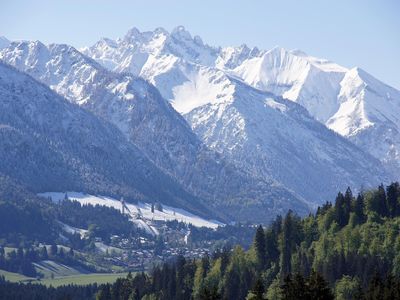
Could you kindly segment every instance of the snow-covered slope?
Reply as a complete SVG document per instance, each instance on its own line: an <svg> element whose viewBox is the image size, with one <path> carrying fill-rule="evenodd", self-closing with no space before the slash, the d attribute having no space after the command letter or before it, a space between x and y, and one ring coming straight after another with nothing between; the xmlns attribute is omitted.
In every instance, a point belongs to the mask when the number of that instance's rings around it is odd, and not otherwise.
<svg viewBox="0 0 400 300"><path fill-rule="evenodd" d="M159 164L166 170L171 172L171 164L175 167L178 162L175 156L182 156L184 152L192 152L201 147L200 142L192 132L182 117L173 110L169 103L162 98L156 89L143 80L130 74L119 74L110 72L72 47L65 45L52 45L46 46L39 42L14 43L8 48L1 52L0 58L21 70L28 73L71 101L84 107L116 125L125 135L146 152L148 156Z"/></svg>
<svg viewBox="0 0 400 300"><path fill-rule="evenodd" d="M157 87L165 98L170 100L175 98L170 86L175 86L180 85L197 77L197 73L205 70L196 66L213 66L219 55L219 49L211 47L203 43L201 39L197 36L193 37L181 25L169 33L165 29L159 28L152 32L141 32L135 28L128 31L124 38L115 41L108 39L102 39L92 47L82 49L83 53L91 57L113 71L122 72L128 72L142 77L148 80ZM182 110L187 110L187 108L183 107ZM198 89L203 89L200 85Z"/></svg>
<svg viewBox="0 0 400 300"><path fill-rule="evenodd" d="M366 72L358 68L348 69L328 61L311 57L299 51L290 51L280 48L276 48L231 67L228 72L237 76L249 84L265 91L269 91L298 103L304 107L318 120L333 130L352 141L363 149L382 161L388 169L394 173L396 177L400 175L400 123L397 117L400 113L400 91L384 84Z"/></svg>
<svg viewBox="0 0 400 300"><path fill-rule="evenodd" d="M399 177L400 174L400 91L397 90L379 81L361 69L357 68L353 68L347 72L340 84L341 88L338 98L340 105L337 111L330 118L326 123L328 127L334 130L340 134L347 137L362 148L367 150L373 155L381 160L391 171Z"/></svg>
<svg viewBox="0 0 400 300"><path fill-rule="evenodd" d="M177 36L160 29L153 32L140 32L136 29L131 30L124 38L113 41L105 39L91 47L82 50L88 55L116 71L123 72L132 72L145 78L154 84L165 98L169 100L175 109L183 115L197 134L207 145L249 172L280 183L302 196L313 201L322 201L331 196L347 184L357 187L383 181L388 178L381 164L371 157L316 123L307 114L295 105L288 109L278 98L260 91L267 91L298 103L320 122L325 123L338 111L340 104L338 97L343 79L347 69L326 60L311 57L299 51L289 51L279 48L266 51L255 48L251 49L244 45L237 47L216 48L200 43L180 26L177 30L185 34ZM134 62L140 61L134 57L141 55L140 65ZM172 49L187 49L183 53Z"/></svg>
<svg viewBox="0 0 400 300"><path fill-rule="evenodd" d="M235 87L230 101L222 101L218 103L201 106L184 115L197 134L212 148L228 157L242 168L268 178L272 178L310 201L317 202L326 200L347 186L358 187L387 179L385 171L379 161L328 129L323 125L313 119L304 108L296 104L267 93L251 88L239 81L232 80L231 84Z"/></svg>
<svg viewBox="0 0 400 300"><path fill-rule="evenodd" d="M125 213L129 214L133 222L134 221L142 220L151 226L151 221L170 221L175 220L189 224L198 227L203 227L214 228L225 225L223 223L213 220L208 220L193 214L183 209L165 205L162 206L162 211L155 209L153 213L151 210L151 204L142 202L136 204L126 203ZM65 199L65 194L68 194L68 199L77 201L83 205L89 204L94 205L100 205L114 208L122 212L122 206L121 201L110 197L102 196L98 196L77 192L69 192L65 193L55 192L45 192L38 195L50 199L57 202Z"/></svg>
<svg viewBox="0 0 400 300"><path fill-rule="evenodd" d="M0 52L0 58L33 76L73 102L91 111L114 124L159 167L173 177L189 191L205 200L220 213L230 216L234 219L246 220L250 217L263 221L278 213L283 213L290 208L305 214L310 208L300 195L288 190L272 178L267 178L239 168L219 154L209 150L188 125L182 116L174 110L153 86L129 73L114 73L107 70L72 47L65 45L52 45L46 46L39 42L18 42ZM199 97L194 93L183 89L173 92L179 95L176 99L184 104L185 95ZM205 73L206 85L210 74L204 68ZM212 97L218 90L209 91ZM218 89L218 77L214 83ZM197 74L197 70L193 70L193 74ZM187 67L196 67L194 64ZM202 80L200 75L198 81Z"/></svg>
<svg viewBox="0 0 400 300"><path fill-rule="evenodd" d="M158 29L153 32L141 32L134 28L122 39L114 40L104 39L89 48L82 49L85 53L115 71L128 71L146 78L158 88L164 97L170 100L176 110L184 114L196 107L217 101L225 97L229 86L220 74L209 68L217 69L227 75L239 78L255 88L270 92L298 103L307 109L310 114L319 121L355 143L380 160L398 176L400 163L398 155L400 150L399 135L399 123L394 122L390 115L399 115L400 112L396 103L400 102L399 91L385 85L365 72L359 77L359 69L348 69L327 60L310 56L298 50L289 51L278 47L268 50L251 49L245 45L237 47L214 48L204 44L198 36L193 38L181 25L170 34L163 29ZM372 107L373 113L360 107ZM358 105L353 104L356 98Z"/></svg>
<svg viewBox="0 0 400 300"><path fill-rule="evenodd" d="M337 109L338 106L336 96L338 88L338 84L343 77L344 68L330 62L309 57L299 52L290 51L277 47L273 49L247 60L230 70L234 74L252 86L262 90L271 92L298 103L305 107L316 119L324 123Z"/></svg>

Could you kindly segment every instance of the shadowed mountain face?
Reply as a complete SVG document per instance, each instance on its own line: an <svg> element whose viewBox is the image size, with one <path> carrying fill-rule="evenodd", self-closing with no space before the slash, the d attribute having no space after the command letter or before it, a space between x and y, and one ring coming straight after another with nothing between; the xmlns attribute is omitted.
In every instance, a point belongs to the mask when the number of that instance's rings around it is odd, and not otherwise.
<svg viewBox="0 0 400 300"><path fill-rule="evenodd" d="M34 192L76 190L126 197L132 201L160 201L176 206L184 207L205 215L211 213L201 203L199 199L189 194L168 176L161 171L136 147L127 141L121 132L112 125L99 119L89 112L69 102L29 76L24 74L5 64L0 64L0 155L1 159L0 172L28 187Z"/></svg>

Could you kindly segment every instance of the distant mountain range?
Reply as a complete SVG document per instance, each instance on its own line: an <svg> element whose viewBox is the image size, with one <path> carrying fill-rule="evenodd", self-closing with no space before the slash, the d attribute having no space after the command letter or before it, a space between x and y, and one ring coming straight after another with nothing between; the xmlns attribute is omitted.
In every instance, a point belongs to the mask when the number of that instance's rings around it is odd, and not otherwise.
<svg viewBox="0 0 400 300"><path fill-rule="evenodd" d="M205 215L230 220L265 222L290 208L304 214L317 204L329 199L349 185L354 188L371 186L398 178L400 137L399 132L400 92L382 83L359 68L347 69L329 61L308 56L301 52L275 48L268 51L245 46L220 48L208 46L198 36L192 37L181 25L170 33L160 28L150 32L141 32L134 28L119 40L102 39L93 46L79 50L67 45L45 45L37 41L9 42L6 38L0 39L0 60L33 77L28 76L5 64L1 65L0 85L1 127L0 156L8 163L0 164L0 172L14 178L39 192L73 190L117 196L124 195L138 200L163 202Z"/></svg>

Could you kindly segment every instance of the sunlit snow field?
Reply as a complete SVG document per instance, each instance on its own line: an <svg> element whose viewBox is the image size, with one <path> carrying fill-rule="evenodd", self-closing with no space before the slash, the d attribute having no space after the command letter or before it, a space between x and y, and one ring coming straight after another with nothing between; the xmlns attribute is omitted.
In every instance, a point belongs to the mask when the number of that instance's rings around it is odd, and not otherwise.
<svg viewBox="0 0 400 300"><path fill-rule="evenodd" d="M136 223L138 226L153 234L159 234L156 228L148 224L151 220L158 221L170 221L175 220L189 224L189 223L197 227L216 228L224 224L214 220L207 220L193 214L182 209L176 208L170 206L162 205L163 211L160 211L154 208L154 214L151 210L151 204L139 202L138 204L125 203L127 208L124 212L131 217L132 222ZM67 192L68 199L77 201L83 205L87 204L96 205L100 205L114 208L122 212L122 206L121 201L110 197L90 195L78 192ZM39 196L50 198L55 202L58 202L65 198L65 193L59 192L46 192L44 193L40 193Z"/></svg>

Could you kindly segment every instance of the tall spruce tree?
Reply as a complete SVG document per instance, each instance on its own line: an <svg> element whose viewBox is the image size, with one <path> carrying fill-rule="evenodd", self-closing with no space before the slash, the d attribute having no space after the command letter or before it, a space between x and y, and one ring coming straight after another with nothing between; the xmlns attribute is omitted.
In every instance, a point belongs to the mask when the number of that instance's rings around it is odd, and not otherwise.
<svg viewBox="0 0 400 300"><path fill-rule="evenodd" d="M382 183L378 188L378 190L376 194L378 205L378 213L382 216L388 216L388 212L386 194L385 189Z"/></svg>
<svg viewBox="0 0 400 300"><path fill-rule="evenodd" d="M259 270L263 270L266 266L267 261L266 240L264 231L263 226L259 225L256 231L255 237L254 239L253 246L255 251L257 262L258 271Z"/></svg>
<svg viewBox="0 0 400 300"><path fill-rule="evenodd" d="M396 217L399 213L399 207L398 200L400 192L400 190L399 183L395 182L396 183L392 183L388 186L387 187L386 191L388 215L391 217Z"/></svg>
<svg viewBox="0 0 400 300"><path fill-rule="evenodd" d="M336 198L335 203L335 213L336 221L340 228L344 227L347 223L346 217L345 200L345 199L342 193L340 192L339 192Z"/></svg>
<svg viewBox="0 0 400 300"><path fill-rule="evenodd" d="M292 215L292 211L289 211L286 216L283 222L281 240L280 252L281 252L280 256L281 279L281 283L291 272L291 264L292 246L292 242L293 242L292 238L293 224Z"/></svg>
<svg viewBox="0 0 400 300"><path fill-rule="evenodd" d="M359 193L355 201L354 202L354 206L353 208L357 221L358 224L361 224L365 222L364 203L364 197L362 193Z"/></svg>
<svg viewBox="0 0 400 300"><path fill-rule="evenodd" d="M312 271L310 277L309 277L307 282L308 288L308 299L319 300L333 300L334 296L328 284L320 274L314 271Z"/></svg>
<svg viewBox="0 0 400 300"><path fill-rule="evenodd" d="M264 284L261 278L258 278L255 283L252 289L247 298L247 300L263 300L266 298L264 297L265 289Z"/></svg>
<svg viewBox="0 0 400 300"><path fill-rule="evenodd" d="M344 198L344 209L343 207L344 213L345 223L348 224L349 219L352 207L351 208L351 204L353 200L353 195L351 190L350 187L348 187L345 193Z"/></svg>
<svg viewBox="0 0 400 300"><path fill-rule="evenodd" d="M268 268L272 261L277 261L279 257L279 248L278 243L279 235L276 231L271 228L269 228L265 233L266 244L267 262L267 266Z"/></svg>
<svg viewBox="0 0 400 300"><path fill-rule="evenodd" d="M308 289L304 277L299 274L294 275L293 278L290 274L285 277L283 285L281 286L282 292L282 299L285 300L304 300L309 299L308 296Z"/></svg>
<svg viewBox="0 0 400 300"><path fill-rule="evenodd" d="M177 259L175 264L176 266L176 294L175 299L179 300L184 299L185 293L185 282L184 284L185 271L184 269L186 261L184 257L180 255L179 255Z"/></svg>

